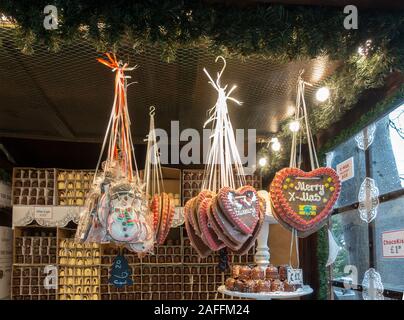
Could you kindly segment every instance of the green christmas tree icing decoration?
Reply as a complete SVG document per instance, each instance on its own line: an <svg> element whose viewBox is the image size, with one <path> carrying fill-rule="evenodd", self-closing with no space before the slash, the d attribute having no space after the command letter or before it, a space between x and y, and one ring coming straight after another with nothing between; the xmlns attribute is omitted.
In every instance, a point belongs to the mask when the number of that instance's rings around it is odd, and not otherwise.
<svg viewBox="0 0 404 320"><path fill-rule="evenodd" d="M117 255L117 257L115 258L111 268L110 273L109 283L113 285L118 288L121 288L128 285L132 285L133 283L132 278L131 280L132 271L126 259L123 255Z"/></svg>

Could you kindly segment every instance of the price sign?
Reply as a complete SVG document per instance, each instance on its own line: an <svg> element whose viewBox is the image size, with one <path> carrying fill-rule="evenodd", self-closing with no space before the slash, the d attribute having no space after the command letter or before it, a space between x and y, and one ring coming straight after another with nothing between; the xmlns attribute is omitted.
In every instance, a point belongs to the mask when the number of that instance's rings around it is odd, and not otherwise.
<svg viewBox="0 0 404 320"><path fill-rule="evenodd" d="M354 158L352 157L348 159L338 164L337 163L336 170L341 182L347 181L348 180L354 177Z"/></svg>
<svg viewBox="0 0 404 320"><path fill-rule="evenodd" d="M287 279L289 284L298 285L303 285L303 270L301 269L294 269L290 267L287 272Z"/></svg>
<svg viewBox="0 0 404 320"><path fill-rule="evenodd" d="M382 233L382 239L383 257L386 258L404 258L404 230L396 230L392 231L387 231Z"/></svg>
<svg viewBox="0 0 404 320"><path fill-rule="evenodd" d="M53 212L52 207L35 207L35 211L34 214L36 219L52 219L53 216Z"/></svg>

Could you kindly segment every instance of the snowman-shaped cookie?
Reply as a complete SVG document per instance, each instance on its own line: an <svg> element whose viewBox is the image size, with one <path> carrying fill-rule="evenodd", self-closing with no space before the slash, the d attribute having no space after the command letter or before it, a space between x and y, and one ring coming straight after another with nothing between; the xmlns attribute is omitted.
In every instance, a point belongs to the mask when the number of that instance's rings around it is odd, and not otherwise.
<svg viewBox="0 0 404 320"><path fill-rule="evenodd" d="M139 235L140 229L139 221L136 213L135 202L136 195L130 183L119 183L112 186L109 191L110 199L110 212L107 221L107 230L112 239L119 242L133 242L137 241Z"/></svg>

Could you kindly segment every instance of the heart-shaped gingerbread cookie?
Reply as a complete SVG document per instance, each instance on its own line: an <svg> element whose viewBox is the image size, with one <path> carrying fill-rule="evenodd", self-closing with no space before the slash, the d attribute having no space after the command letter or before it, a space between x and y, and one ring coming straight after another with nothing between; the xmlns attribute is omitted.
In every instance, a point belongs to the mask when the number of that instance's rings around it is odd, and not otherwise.
<svg viewBox="0 0 404 320"><path fill-rule="evenodd" d="M229 248L234 251L239 250L244 243L250 236L243 233L236 228L234 226L227 218L222 212L219 205L218 206L217 197L215 197L212 201L211 209L208 213L208 217L210 225L217 235L220 240Z"/></svg>
<svg viewBox="0 0 404 320"><path fill-rule="evenodd" d="M202 190L195 199L192 204L192 208L191 212L190 221L194 228L195 232L198 236L202 238L202 234L201 227L199 222L199 218L200 212L199 214L201 204L205 199L214 197L215 193L209 190Z"/></svg>
<svg viewBox="0 0 404 320"><path fill-rule="evenodd" d="M331 168L322 167L309 172L303 171L297 168L285 168L277 172L270 186L270 193L272 202L274 209L274 215L281 224L289 229L295 229L299 237L305 237L315 232L325 224L340 193L341 185L339 178L336 172Z"/></svg>
<svg viewBox="0 0 404 320"><path fill-rule="evenodd" d="M231 250L238 250L242 245L250 236L245 234L238 229L234 225L226 216L222 211L219 204L218 205L217 197L215 197L212 202L212 209L208 216L212 219L212 223L211 223L219 238L222 239Z"/></svg>
<svg viewBox="0 0 404 320"><path fill-rule="evenodd" d="M254 245L258 236L264 221L264 219L265 211L263 211L261 207L259 211L260 217L260 218L256 226L252 235L242 246L239 250L233 252L236 254L243 255L248 253L248 252Z"/></svg>
<svg viewBox="0 0 404 320"><path fill-rule="evenodd" d="M231 188L225 187L219 190L217 197L218 202L222 211L235 227L245 234L250 235L252 234L259 219L260 219L259 212L259 202L256 190L250 186L244 186L236 190L232 190Z"/></svg>
<svg viewBox="0 0 404 320"><path fill-rule="evenodd" d="M200 237L196 234L194 229L190 222L190 217L191 213L188 211L184 211L185 228L190 241L192 246L197 252L201 257L207 257L211 252L210 248L206 245Z"/></svg>
<svg viewBox="0 0 404 320"><path fill-rule="evenodd" d="M217 251L226 246L218 237L216 233L213 229L209 221L208 217L208 213L211 209L212 203L212 198L205 198L200 204L198 212L199 212L198 219L199 224L201 231L201 235L202 239L209 247L213 251Z"/></svg>

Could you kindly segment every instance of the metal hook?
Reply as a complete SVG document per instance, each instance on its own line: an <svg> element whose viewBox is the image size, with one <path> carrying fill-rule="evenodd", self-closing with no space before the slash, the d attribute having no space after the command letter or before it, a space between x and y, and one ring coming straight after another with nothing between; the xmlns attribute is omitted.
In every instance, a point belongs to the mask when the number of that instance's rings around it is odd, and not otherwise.
<svg viewBox="0 0 404 320"><path fill-rule="evenodd" d="M129 86L137 83L139 82L136 81L128 83L126 87L130 87Z"/></svg>
<svg viewBox="0 0 404 320"><path fill-rule="evenodd" d="M149 109L150 112L149 113L150 116L154 116L155 114L155 106L150 106Z"/></svg>
<svg viewBox="0 0 404 320"><path fill-rule="evenodd" d="M227 65L225 58L222 56L217 56L215 60L215 63L217 63L219 59L222 59L223 63L223 66L221 70L218 74L218 79L217 79L218 81L221 77Z"/></svg>

